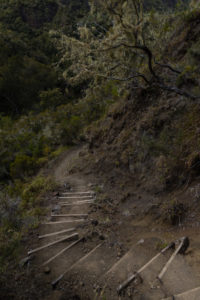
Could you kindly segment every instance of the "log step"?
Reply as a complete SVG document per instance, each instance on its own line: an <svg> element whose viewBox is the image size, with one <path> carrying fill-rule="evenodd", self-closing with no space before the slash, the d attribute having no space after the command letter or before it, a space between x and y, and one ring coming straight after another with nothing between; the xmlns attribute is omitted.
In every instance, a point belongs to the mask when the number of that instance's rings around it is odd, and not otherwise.
<svg viewBox="0 0 200 300"><path fill-rule="evenodd" d="M62 242L68 240L77 239L78 237L78 233L75 233L69 236L66 236L63 238L56 241L52 242L40 247L35 249L28 252L28 256L29 255L31 254L39 251L54 245Z"/></svg>
<svg viewBox="0 0 200 300"><path fill-rule="evenodd" d="M93 197L92 195L88 196L73 196L75 197L71 196L72 197L66 196L61 196L57 198L59 199L70 199L68 200L73 199L85 199L89 198L89 199Z"/></svg>
<svg viewBox="0 0 200 300"><path fill-rule="evenodd" d="M67 229L60 231L56 232L43 235L39 236L38 238L40 239L53 236L56 235L57 235L68 232L73 231L76 229L74 228L69 228L71 229Z"/></svg>
<svg viewBox="0 0 200 300"><path fill-rule="evenodd" d="M51 217L80 217L84 218L88 217L88 214L61 214L59 215L51 214Z"/></svg>
<svg viewBox="0 0 200 300"><path fill-rule="evenodd" d="M50 225L61 224L64 223L62 224L67 223L82 222L86 221L84 220L86 219L80 219L78 220L71 220L63 221L49 222L43 223L43 225Z"/></svg>
<svg viewBox="0 0 200 300"><path fill-rule="evenodd" d="M93 191L89 191L87 192L64 192L61 194L65 195L69 195L82 194L90 194L95 193Z"/></svg>
<svg viewBox="0 0 200 300"><path fill-rule="evenodd" d="M63 202L59 204L62 206L74 206L77 205L75 206L80 205L89 204L94 203L94 200L89 200L87 201L82 201L71 203Z"/></svg>
<svg viewBox="0 0 200 300"><path fill-rule="evenodd" d="M200 287L198 287L187 291L180 294L175 295L167 298L163 298L162 300L173 300L171 299L178 300L196 300L200 299Z"/></svg>
<svg viewBox="0 0 200 300"><path fill-rule="evenodd" d="M50 263L51 262L66 251L68 250L77 244L85 238L82 238L74 242L65 248L63 249L55 255L48 260L41 265L44 266Z"/></svg>
<svg viewBox="0 0 200 300"><path fill-rule="evenodd" d="M153 263L159 258L159 256L163 255L166 251L174 247L176 243L172 242L160 252L158 253L152 258L136 272L129 276L123 283L118 286L117 291L119 295L130 283L136 279L138 275L139 275Z"/></svg>
<svg viewBox="0 0 200 300"><path fill-rule="evenodd" d="M103 243L102 243L98 245L87 254L80 259L76 262L68 269L62 274L52 282L52 287L55 288L55 287L59 282L65 275L66 274L71 270L77 265L82 262L86 259L98 249Z"/></svg>

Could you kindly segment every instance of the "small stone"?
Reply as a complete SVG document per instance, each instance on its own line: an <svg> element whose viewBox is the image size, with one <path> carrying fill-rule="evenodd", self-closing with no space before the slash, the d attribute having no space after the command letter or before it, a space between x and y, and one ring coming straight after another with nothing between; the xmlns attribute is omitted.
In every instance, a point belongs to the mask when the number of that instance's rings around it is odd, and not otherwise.
<svg viewBox="0 0 200 300"><path fill-rule="evenodd" d="M51 270L48 266L44 268L44 272L45 274L49 274L51 271Z"/></svg>
<svg viewBox="0 0 200 300"><path fill-rule="evenodd" d="M98 221L96 220L92 220L91 223L92 225L97 226L98 225Z"/></svg>
<svg viewBox="0 0 200 300"><path fill-rule="evenodd" d="M143 244L144 243L144 239L140 239L142 240L139 240L137 244Z"/></svg>

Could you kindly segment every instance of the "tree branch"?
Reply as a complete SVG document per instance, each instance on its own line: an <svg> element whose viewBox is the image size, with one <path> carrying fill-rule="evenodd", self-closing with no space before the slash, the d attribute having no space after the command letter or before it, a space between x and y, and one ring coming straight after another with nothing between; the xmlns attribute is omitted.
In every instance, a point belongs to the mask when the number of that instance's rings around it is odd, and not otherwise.
<svg viewBox="0 0 200 300"><path fill-rule="evenodd" d="M153 69L153 63L152 65L153 55L151 51L148 47L139 45L131 45L124 43L120 43L120 44L112 46L112 47L105 49L101 50L103 51L107 51L119 48L120 47L124 47L128 48L137 49L142 51L147 55L148 59L148 66L149 70L153 76L157 81L161 81L161 78L158 77Z"/></svg>
<svg viewBox="0 0 200 300"><path fill-rule="evenodd" d="M128 81L132 79L140 77L149 85L150 85L150 84L149 80L145 77L146 76L140 73L136 73L138 74L135 74L125 78L120 78L109 76L108 76L101 74L97 74L97 76L104 77L104 78L116 81L121 81L123 82Z"/></svg>
<svg viewBox="0 0 200 300"><path fill-rule="evenodd" d="M161 64L160 62L156 62L155 58L154 60L154 63L164 68L168 68L169 69L173 72L178 73L176 74L181 74L181 71L178 70L173 68L173 67L167 64Z"/></svg>

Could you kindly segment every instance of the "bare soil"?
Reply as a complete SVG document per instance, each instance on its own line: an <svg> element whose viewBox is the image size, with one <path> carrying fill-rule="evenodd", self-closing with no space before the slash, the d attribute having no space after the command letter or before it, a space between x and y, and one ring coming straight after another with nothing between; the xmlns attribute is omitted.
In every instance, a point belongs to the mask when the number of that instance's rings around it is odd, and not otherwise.
<svg viewBox="0 0 200 300"><path fill-rule="evenodd" d="M166 195L153 198L144 191L123 174L116 173L111 177L106 173L102 175L88 167L87 146L73 149L64 154L51 170L60 186L58 190L48 196L47 217L42 222L65 221L65 217L52 219L51 214L52 209L59 205L60 199L55 195L57 191L61 195L65 192L77 191L86 192L92 189L96 194L95 205L89 204L60 207L56 213L63 214L88 214L88 218L83 222L75 222L76 218L67 218L71 223L47 225L42 225L32 233L24 244L24 251L22 258L26 256L26 252L63 237L63 234L43 239L38 239L38 235L42 235L75 227L79 235L85 239L62 254L45 267L40 266L46 261L72 243L74 241L66 241L40 251L34 254L34 258L26 266L15 269L15 275L11 274L3 281L11 284L1 287L0 299L43 299L47 300L64 299L160 299L184 292L200 285L200 247L198 213L191 219L187 218L177 226L172 226L161 219L157 208ZM170 242L178 239L183 236L188 236L190 240L190 246L184 256L178 255L166 275L162 286L156 282L156 277L171 255L172 251L161 257L142 274L142 284L131 283L121 296L115 291L119 285L148 261ZM65 274L54 290L51 283L62 274Z"/></svg>

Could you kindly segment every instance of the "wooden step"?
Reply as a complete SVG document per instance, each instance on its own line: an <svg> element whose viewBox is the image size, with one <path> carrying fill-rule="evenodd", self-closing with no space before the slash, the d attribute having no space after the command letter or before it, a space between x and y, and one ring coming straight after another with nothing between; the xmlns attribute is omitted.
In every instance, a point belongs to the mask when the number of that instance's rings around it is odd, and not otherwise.
<svg viewBox="0 0 200 300"><path fill-rule="evenodd" d="M163 298L162 300L173 300L171 299L178 300L199 300L200 298L200 287L196 287L196 288L189 290L180 294L175 295L167 298Z"/></svg>
<svg viewBox="0 0 200 300"><path fill-rule="evenodd" d="M62 192L63 195L70 195L83 194L90 194L95 193L93 191L90 191L86 192Z"/></svg>
<svg viewBox="0 0 200 300"><path fill-rule="evenodd" d="M42 266L44 266L50 263L65 252L70 249L77 244L83 240L85 238L82 238L78 240L68 246L67 247L63 249L55 255L42 264Z"/></svg>
<svg viewBox="0 0 200 300"><path fill-rule="evenodd" d="M78 237L78 233L75 233L69 236L66 236L63 238L56 241L52 242L40 247L35 249L28 252L28 256L29 255L31 254L39 251L54 245L68 240L77 239Z"/></svg>
<svg viewBox="0 0 200 300"><path fill-rule="evenodd" d="M71 196L73 197L63 196L58 197L58 199L69 199L67 200L76 199L86 199L90 198L88 199L93 198L92 194L91 196L73 196L75 197Z"/></svg>
<svg viewBox="0 0 200 300"><path fill-rule="evenodd" d="M52 287L55 287L66 274L75 267L84 261L98 249L103 243L102 243L98 245L88 253L76 262L62 274L52 282Z"/></svg>
<svg viewBox="0 0 200 300"><path fill-rule="evenodd" d="M68 223L81 222L85 222L85 219L81 219L77 220L71 220L63 221L49 222L43 223L43 225L52 225L61 224Z"/></svg>
<svg viewBox="0 0 200 300"><path fill-rule="evenodd" d="M79 205L90 204L94 203L94 200L89 200L87 201L81 201L72 203L64 202L60 203L61 206L75 206Z"/></svg>
<svg viewBox="0 0 200 300"><path fill-rule="evenodd" d="M71 229L67 229L60 231L56 232L43 235L39 236L38 238L40 239L53 236L56 235L57 235L68 232L73 231L76 229L74 228L69 228Z"/></svg>
<svg viewBox="0 0 200 300"><path fill-rule="evenodd" d="M88 216L88 214L62 214L58 215L54 214L51 214L51 217L71 217L80 218L78 217L83 218L87 218Z"/></svg>
<svg viewBox="0 0 200 300"><path fill-rule="evenodd" d="M124 289L139 275L152 264L162 255L168 250L175 246L175 243L171 243L166 247L162 250L162 251L158 253L152 258L143 265L139 270L135 272L126 279L123 283L118 286L117 291L119 295L123 289ZM175 252L177 252L176 250Z"/></svg>

